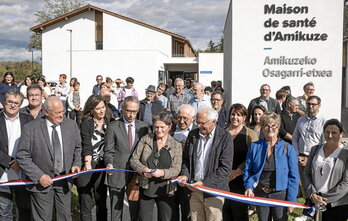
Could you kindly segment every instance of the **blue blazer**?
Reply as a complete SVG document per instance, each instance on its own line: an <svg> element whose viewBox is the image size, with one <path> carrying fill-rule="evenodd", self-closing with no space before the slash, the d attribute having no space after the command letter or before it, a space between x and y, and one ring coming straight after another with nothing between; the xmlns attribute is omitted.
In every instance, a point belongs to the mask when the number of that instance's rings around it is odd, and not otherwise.
<svg viewBox="0 0 348 221"><path fill-rule="evenodd" d="M276 178L276 190L279 191L283 190L287 190L287 195L286 200L288 201L297 202L297 198L299 182L298 159L296 152L293 146L287 143L287 150L285 150L285 141L280 139L275 145L275 156ZM246 165L245 169L243 173L243 177L245 189L254 189L257 185L263 169L267 155L267 149L268 145L264 138L259 140L259 141L252 143L249 149L246 160Z"/></svg>

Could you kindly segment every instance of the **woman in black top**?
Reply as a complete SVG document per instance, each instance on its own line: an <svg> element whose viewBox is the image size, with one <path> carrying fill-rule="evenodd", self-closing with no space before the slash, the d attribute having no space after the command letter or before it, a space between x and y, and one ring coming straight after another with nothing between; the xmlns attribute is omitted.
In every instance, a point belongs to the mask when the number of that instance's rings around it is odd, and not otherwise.
<svg viewBox="0 0 348 221"><path fill-rule="evenodd" d="M258 138L255 132L245 126L245 122L247 115L247 110L244 105L237 103L231 106L229 113L228 125L227 131L232 135L233 139L234 150L232 170L229 176L230 183L229 181L230 192L236 193L243 194L245 190L242 175L245 164L246 157L250 144L258 140ZM248 214L248 205L246 204L233 201L229 200L225 200L223 211L223 220L245 221L249 221Z"/></svg>
<svg viewBox="0 0 348 221"><path fill-rule="evenodd" d="M178 176L181 170L182 156L182 148L181 144L169 135L172 120L168 112L161 112L153 116L153 128L154 134L147 135L141 138L134 152L130 161L130 164L132 168L140 173L143 173L138 182L140 187L140 209L139 214L140 220L152 220L154 206L156 202L158 210L158 220L168 221L172 219L172 216L178 214L172 214L174 203L173 197L176 186L170 182L171 178ZM152 173L145 173L145 172L155 171Z"/></svg>
<svg viewBox="0 0 348 221"><path fill-rule="evenodd" d="M104 168L103 156L104 136L109 122L111 118L111 114L104 99L101 95L93 95L88 98L83 111L81 127L82 147L83 169L87 170L99 168ZM94 195L96 208L96 220L101 220L99 221L107 220L107 209L106 205L107 191L107 187L104 183L105 177L105 173L90 173L78 177L77 182L77 187L79 195L81 221L92 220L92 209L94 205L93 195Z"/></svg>

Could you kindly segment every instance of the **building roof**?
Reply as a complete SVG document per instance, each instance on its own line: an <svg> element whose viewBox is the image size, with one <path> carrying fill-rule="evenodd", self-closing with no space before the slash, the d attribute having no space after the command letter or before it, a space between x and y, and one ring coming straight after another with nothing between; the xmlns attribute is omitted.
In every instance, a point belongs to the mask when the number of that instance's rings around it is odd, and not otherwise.
<svg viewBox="0 0 348 221"><path fill-rule="evenodd" d="M184 41L188 43L191 48L193 48L191 44L187 38L183 36L168 31L139 21L133 19L113 12L93 6L94 5L87 4L89 5L84 6L72 11L42 23L30 28L30 31L36 32L40 32L44 30L48 27L52 25L60 22L65 20L69 20L70 18L87 11L93 11L93 10L101 12L133 23L149 28L154 30L174 37Z"/></svg>

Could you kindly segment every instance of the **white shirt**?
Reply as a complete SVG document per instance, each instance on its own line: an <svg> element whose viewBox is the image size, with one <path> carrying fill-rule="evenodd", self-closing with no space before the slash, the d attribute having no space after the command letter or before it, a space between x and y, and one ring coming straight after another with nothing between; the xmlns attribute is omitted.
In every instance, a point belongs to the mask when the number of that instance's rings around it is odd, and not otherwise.
<svg viewBox="0 0 348 221"><path fill-rule="evenodd" d="M19 141L21 134L21 127L19 115L18 113L15 119L10 119L4 112L6 126L8 141L8 155L15 159L19 142ZM15 170L5 168L4 174L0 177L0 182L6 182L10 180L16 180L21 178L21 173L19 172L13 171Z"/></svg>
<svg viewBox="0 0 348 221"><path fill-rule="evenodd" d="M205 107L211 107L210 97L204 94L202 100L198 100L197 98L193 97L188 101L188 104L192 106L194 108L195 112L195 114L197 113L200 108Z"/></svg>
<svg viewBox="0 0 348 221"><path fill-rule="evenodd" d="M56 131L57 131L60 143L61 149L61 157L63 163L64 161L63 145L62 138L61 129L60 125L57 125L56 127ZM46 122L48 130L49 138L52 145L52 133L53 129L52 126L53 124L47 119L46 118ZM64 167L64 164L63 165Z"/></svg>
<svg viewBox="0 0 348 221"><path fill-rule="evenodd" d="M183 130L180 129L178 125L176 125L176 129L174 133L173 138L180 142L181 142L186 140L189 133L192 130L193 124L192 122L191 125L187 128Z"/></svg>
<svg viewBox="0 0 348 221"><path fill-rule="evenodd" d="M132 140L133 138L132 143L134 148L135 131L135 122L133 121L134 122L129 122L124 118L123 118L126 130L127 136L128 134L128 125L130 124L132 125L131 129L132 129L131 133L132 131Z"/></svg>
<svg viewBox="0 0 348 221"><path fill-rule="evenodd" d="M322 144L326 141L325 140L323 132L323 127L325 123L326 119L319 114L321 113L318 113L315 117L311 118L307 115L305 115L299 118L293 133L292 143L296 150L300 153L307 155L309 155L310 151L313 146Z"/></svg>
<svg viewBox="0 0 348 221"><path fill-rule="evenodd" d="M124 88L125 92L125 97L133 95L132 94L132 88L128 89L129 88Z"/></svg>
<svg viewBox="0 0 348 221"><path fill-rule="evenodd" d="M206 139L204 135L200 133L199 134L200 137L198 142L197 149L197 154L195 166L195 171L194 180L197 181L201 181L204 179L206 171L206 166L208 165L208 161L211 149L215 131L216 127L215 127L209 135L208 139Z"/></svg>
<svg viewBox="0 0 348 221"><path fill-rule="evenodd" d="M319 193L326 193L330 190L328 188L330 179L333 169L336 160L343 147L343 145L341 145L332 153L326 158L325 159L323 147L325 145L322 145L322 146L318 152L318 155L314 159L312 163L312 168L314 168L314 185Z"/></svg>

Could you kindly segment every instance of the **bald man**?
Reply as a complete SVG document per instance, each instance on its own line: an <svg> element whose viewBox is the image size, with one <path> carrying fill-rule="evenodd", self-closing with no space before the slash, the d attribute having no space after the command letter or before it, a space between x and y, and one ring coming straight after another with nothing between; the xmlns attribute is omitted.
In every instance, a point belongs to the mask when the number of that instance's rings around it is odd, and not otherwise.
<svg viewBox="0 0 348 221"><path fill-rule="evenodd" d="M49 97L44 104L45 116L36 120L30 122L24 126L21 136L17 153L17 159L20 166L28 178L35 183L26 187L31 193L31 205L32 215L34 220L52 220L52 215L53 207L55 206L56 220L72 220L71 213L71 196L72 178L54 182L53 183L52 178L70 173L79 172L81 165L81 143L80 132L76 123L72 120L64 118L64 106L62 101L56 97Z"/></svg>
<svg viewBox="0 0 348 221"><path fill-rule="evenodd" d="M204 94L204 87L201 83L197 82L193 84L193 97L189 100L188 104L192 106L194 108L195 112L196 114L200 108L205 107L211 107L210 97Z"/></svg>

